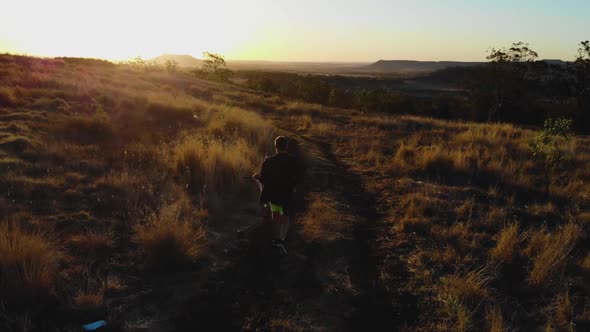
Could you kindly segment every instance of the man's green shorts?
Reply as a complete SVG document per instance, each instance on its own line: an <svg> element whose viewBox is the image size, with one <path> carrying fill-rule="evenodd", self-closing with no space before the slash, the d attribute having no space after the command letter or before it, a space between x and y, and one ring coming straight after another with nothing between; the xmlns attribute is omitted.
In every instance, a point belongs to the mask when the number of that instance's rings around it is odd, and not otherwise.
<svg viewBox="0 0 590 332"><path fill-rule="evenodd" d="M270 208L271 213L278 213L281 215L285 215L283 206L274 204L270 202L269 202L265 204L264 205L265 208Z"/></svg>

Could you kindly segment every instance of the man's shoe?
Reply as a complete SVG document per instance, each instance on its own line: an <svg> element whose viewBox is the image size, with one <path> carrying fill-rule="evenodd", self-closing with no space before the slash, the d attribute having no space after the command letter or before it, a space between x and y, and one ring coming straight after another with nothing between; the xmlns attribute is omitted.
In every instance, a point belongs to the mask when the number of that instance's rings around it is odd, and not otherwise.
<svg viewBox="0 0 590 332"><path fill-rule="evenodd" d="M273 242L274 246L278 248L281 252L284 255L288 255L288 250L287 252L286 246L284 240L276 240L274 241Z"/></svg>

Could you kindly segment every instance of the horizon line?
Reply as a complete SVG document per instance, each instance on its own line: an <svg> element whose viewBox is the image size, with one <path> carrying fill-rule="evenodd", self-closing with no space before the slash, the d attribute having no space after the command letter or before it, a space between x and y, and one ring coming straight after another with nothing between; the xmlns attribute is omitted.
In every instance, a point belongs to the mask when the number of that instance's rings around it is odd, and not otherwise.
<svg viewBox="0 0 590 332"><path fill-rule="evenodd" d="M433 62L481 63L485 63L488 61L482 60L428 60L406 59L382 59L362 61L348 60L277 60L255 59L235 59L224 57L227 62L259 62L282 63L321 64L373 64L382 61ZM98 57L79 56L59 55L40 55L24 53L20 53L0 50L0 55L10 55L49 59L66 58L73 58L88 59L103 60L115 63L119 63L128 61L138 57L144 60L150 61L162 56L189 56L196 60L203 61L203 59L190 54L163 53L159 55L149 58L141 56L132 57L121 59L113 59ZM573 60L566 60L554 58L542 58L535 61L550 61L573 62Z"/></svg>

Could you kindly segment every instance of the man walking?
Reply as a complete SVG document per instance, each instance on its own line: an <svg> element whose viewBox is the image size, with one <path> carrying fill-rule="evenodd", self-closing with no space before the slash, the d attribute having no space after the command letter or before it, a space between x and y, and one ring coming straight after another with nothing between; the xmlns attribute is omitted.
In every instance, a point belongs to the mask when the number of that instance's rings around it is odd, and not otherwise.
<svg viewBox="0 0 590 332"><path fill-rule="evenodd" d="M270 157L266 158L262 165L260 173L253 174L253 179L259 182L261 187L260 202L263 207L263 213L266 217L270 215L274 231L274 237L273 244L277 247L286 255L287 251L284 241L290 225L289 217L292 207L292 196L293 190L298 180L298 175L297 162L296 158L287 153L288 141L286 137L282 136L278 136L274 142L276 154Z"/></svg>

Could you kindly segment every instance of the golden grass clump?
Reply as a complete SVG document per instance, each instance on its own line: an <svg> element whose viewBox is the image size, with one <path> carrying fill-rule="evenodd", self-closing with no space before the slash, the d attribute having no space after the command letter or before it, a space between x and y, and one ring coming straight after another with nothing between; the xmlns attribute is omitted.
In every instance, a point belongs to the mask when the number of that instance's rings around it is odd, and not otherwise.
<svg viewBox="0 0 590 332"><path fill-rule="evenodd" d="M527 207L527 211L530 215L538 217L540 217L555 216L559 214L558 212L559 212L556 206L553 202L549 202L545 204L532 204Z"/></svg>
<svg viewBox="0 0 590 332"><path fill-rule="evenodd" d="M411 169L416 155L416 146L411 144L401 143L394 155L391 161L391 166L395 172L395 170L402 170L406 172Z"/></svg>
<svg viewBox="0 0 590 332"><path fill-rule="evenodd" d="M503 144L511 140L520 136L520 131L514 128L514 126L509 124L497 124L493 125L471 125L465 130L459 133L454 137L454 141L459 144L473 144L485 146L492 146L498 144Z"/></svg>
<svg viewBox="0 0 590 332"><path fill-rule="evenodd" d="M571 330L573 326L574 312L574 305L571 297L568 291L566 291L557 295L553 303L554 319L553 319L556 326L562 331Z"/></svg>
<svg viewBox="0 0 590 332"><path fill-rule="evenodd" d="M442 291L445 296L458 300L461 303L477 304L489 297L488 285L491 280L484 267L479 269L473 270L463 275L451 275L443 278L443 287Z"/></svg>
<svg viewBox="0 0 590 332"><path fill-rule="evenodd" d="M500 262L508 263L512 262L517 251L520 240L519 235L519 229L518 224L511 224L504 227L500 232L497 237L496 246L491 250L490 254L493 259Z"/></svg>
<svg viewBox="0 0 590 332"><path fill-rule="evenodd" d="M282 111L293 115L306 115L315 116L321 114L323 110L323 106L318 104L313 104L296 101L288 103L281 108Z"/></svg>
<svg viewBox="0 0 590 332"><path fill-rule="evenodd" d="M463 223L455 223L451 227L442 229L437 236L440 236L445 242L445 246L453 252L454 252L458 259L459 258L467 253L468 251L473 245L469 239L469 235L473 234L471 231L469 224Z"/></svg>
<svg viewBox="0 0 590 332"><path fill-rule="evenodd" d="M581 233L581 228L577 225L573 223L568 223L553 234L549 233L542 229L532 234L528 247L524 252L531 256L533 261L533 265L528 280L530 285L536 287L543 286L553 276L556 271L564 265L568 255L573 249Z"/></svg>
<svg viewBox="0 0 590 332"><path fill-rule="evenodd" d="M0 297L9 300L19 299L40 295L47 295L52 291L59 266L63 256L61 251L54 243L38 232L29 232L16 223L4 221L0 226Z"/></svg>
<svg viewBox="0 0 590 332"><path fill-rule="evenodd" d="M178 175L192 193L200 193L207 190L225 193L240 191L251 181L245 178L252 174L257 166L257 161L262 158L246 141L239 141L225 144L220 141L204 141L195 136L185 138L175 146L171 162Z"/></svg>
<svg viewBox="0 0 590 332"><path fill-rule="evenodd" d="M86 310L95 309L101 306L103 303L104 296L103 291L101 291L94 293L87 293L81 292L76 295L73 299L74 305L79 309L84 309Z"/></svg>
<svg viewBox="0 0 590 332"><path fill-rule="evenodd" d="M411 195L407 195L400 204L400 206L404 214L399 220L397 224L398 229L403 232L415 232L429 235L431 227L431 221L428 215L428 209L433 207L436 202L428 198L424 194L416 193Z"/></svg>
<svg viewBox="0 0 590 332"><path fill-rule="evenodd" d="M416 157L416 166L419 170L424 172L431 176L442 177L449 174L452 170L454 166L448 151L443 147L439 145L434 145L427 148L420 149L420 153Z"/></svg>
<svg viewBox="0 0 590 332"><path fill-rule="evenodd" d="M115 138L115 130L109 116L105 114L96 114L92 116L75 116L69 117L57 125L56 131L56 135L61 136L73 143L85 145L88 144L102 144L110 142Z"/></svg>
<svg viewBox="0 0 590 332"><path fill-rule="evenodd" d="M324 122L317 122L317 119L312 125L310 129L312 133L313 134L319 137L326 137L334 133L335 129L336 128L332 125L328 123Z"/></svg>
<svg viewBox="0 0 590 332"><path fill-rule="evenodd" d="M498 306L491 306L486 309L485 315L485 319L488 327L488 331L493 332L503 332L508 330L502 314L502 312Z"/></svg>
<svg viewBox="0 0 590 332"><path fill-rule="evenodd" d="M454 209L457 216L457 220L460 221L471 222L474 215L474 212L477 212L477 208L473 198L465 200L461 205Z"/></svg>
<svg viewBox="0 0 590 332"><path fill-rule="evenodd" d="M204 229L198 224L190 210L186 206L188 203L184 201L179 202L162 207L158 213L153 215L148 218L147 222L135 225L134 228L133 240L139 248L146 264L153 268L161 268L186 265L194 262L203 255L206 242Z"/></svg>
<svg viewBox="0 0 590 332"><path fill-rule="evenodd" d="M312 127L313 123L313 119L311 115L305 114L298 117L293 116L292 118L298 118L300 123L300 125L299 129L302 130L308 130Z"/></svg>
<svg viewBox="0 0 590 332"><path fill-rule="evenodd" d="M590 254L589 254L580 260L579 265L583 270L586 273L590 275Z"/></svg>
<svg viewBox="0 0 590 332"><path fill-rule="evenodd" d="M112 234L108 233L93 231L89 231L85 233L73 235L69 240L69 243L72 248L82 253L87 254L94 258L107 256L109 252L113 246L113 239Z"/></svg>
<svg viewBox="0 0 590 332"><path fill-rule="evenodd" d="M17 102L18 100L14 89L9 87L4 86L0 86L0 106L14 106Z"/></svg>
<svg viewBox="0 0 590 332"><path fill-rule="evenodd" d="M253 112L238 108L228 106L224 108L211 110L207 126L209 134L221 141L236 140L245 140L250 146L254 147L260 152L266 152L272 149L275 136L275 131L268 121L258 114Z"/></svg>
<svg viewBox="0 0 590 332"><path fill-rule="evenodd" d="M491 206L486 216L483 218L482 223L490 227L495 227L499 228L502 224L506 223L507 217L507 213L505 209L495 206Z"/></svg>

